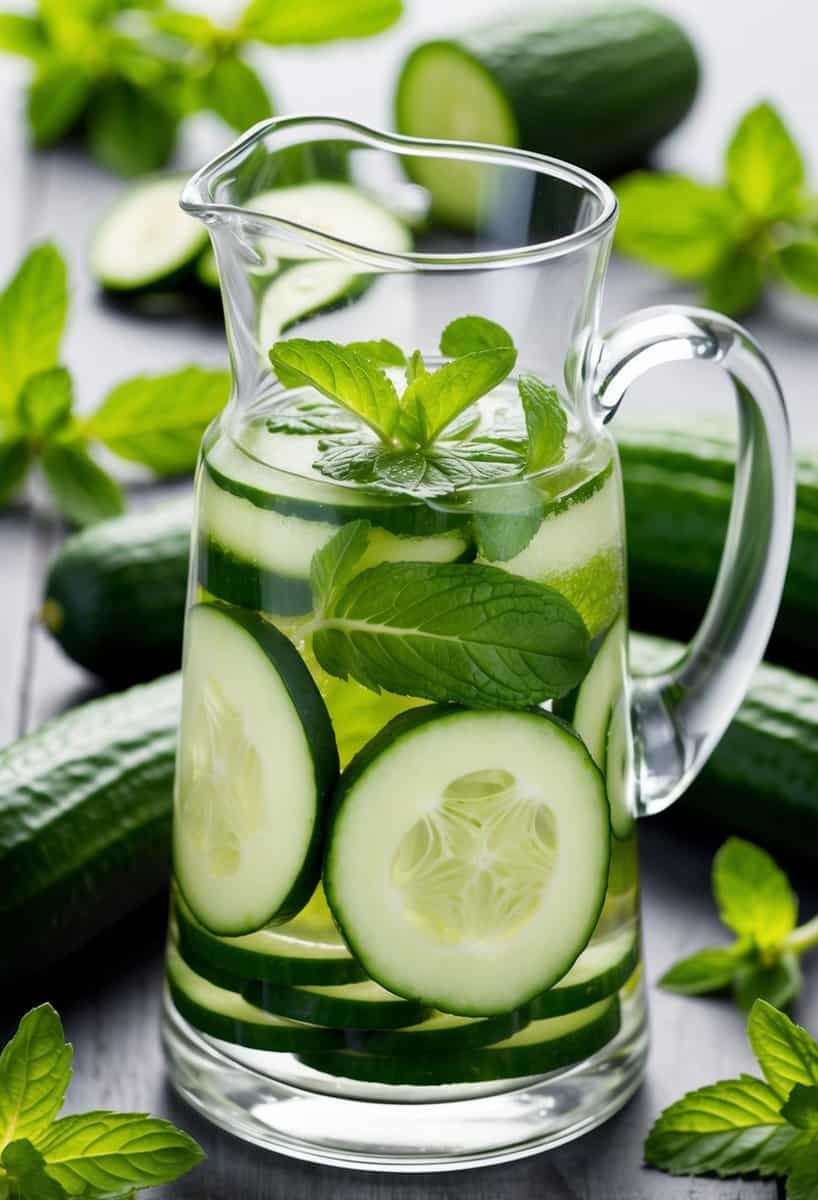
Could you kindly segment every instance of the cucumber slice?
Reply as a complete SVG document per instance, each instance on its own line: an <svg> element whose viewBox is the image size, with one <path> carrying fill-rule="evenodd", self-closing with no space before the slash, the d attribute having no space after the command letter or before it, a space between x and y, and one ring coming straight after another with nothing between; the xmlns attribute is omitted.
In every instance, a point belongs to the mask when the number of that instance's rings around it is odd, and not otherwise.
<svg viewBox="0 0 818 1200"><path fill-rule="evenodd" d="M378 1055L352 1050L339 1050L324 1054L299 1054L300 1060L310 1067L334 1075L364 1081L418 1086L475 1082L540 1075L582 1061L599 1050L615 1036L621 1024L618 999L613 997L575 1013L534 1021L510 1037L486 1047L474 1049L467 1053L424 1057L420 1055L409 1057Z"/></svg>
<svg viewBox="0 0 818 1200"><path fill-rule="evenodd" d="M319 879L325 801L338 773L338 756L329 715L310 673L292 643L272 625L257 616L213 604L197 604L187 619L181 728L174 821L174 866L177 883L194 916L212 933L234 935L255 931L274 920L284 922L305 907Z"/></svg>
<svg viewBox="0 0 818 1200"><path fill-rule="evenodd" d="M366 288L373 277L362 273L360 268L335 259L317 259L296 265L276 276L264 291L259 305L257 331L258 349L265 364L269 366L268 352L284 331L309 316L325 311L357 296Z"/></svg>
<svg viewBox="0 0 818 1200"><path fill-rule="evenodd" d="M578 691L573 717L573 724L600 769L605 771L608 732L614 707L623 689L626 669L627 633L624 618L619 617L602 642L591 666Z"/></svg>
<svg viewBox="0 0 818 1200"><path fill-rule="evenodd" d="M411 249L412 239L408 227L386 208L353 185L340 182L314 181L297 185L272 189L258 194L248 201L247 207L269 216L361 246L393 253L401 253ZM303 244L303 235L295 229L291 240L283 230L281 237L265 237L264 247L265 257L286 260L321 259L323 250Z"/></svg>
<svg viewBox="0 0 818 1200"><path fill-rule="evenodd" d="M419 1024L402 1029L364 1032L347 1036L347 1044L371 1054L404 1056L408 1057L460 1053L511 1037L529 1022L529 1014L526 1006L510 1012L484 1018L474 1018L436 1012Z"/></svg>
<svg viewBox="0 0 818 1200"><path fill-rule="evenodd" d="M210 933L196 921L181 897L176 897L174 908L179 930L179 944L184 955L193 959L203 968L201 973L207 975L205 965L241 980L264 980L287 985L310 984L344 984L366 979L364 970L351 954L335 928L320 886L308 904L291 922L236 938L221 938Z"/></svg>
<svg viewBox="0 0 818 1200"><path fill-rule="evenodd" d="M633 739L630 724L630 710L627 696L623 691L615 705L607 733L607 746L605 771L612 829L617 838L626 839L631 835L635 822L635 815L632 808L632 798L634 791Z"/></svg>
<svg viewBox="0 0 818 1200"><path fill-rule="evenodd" d="M178 199L186 177L173 175L150 178L131 187L104 215L93 237L90 249L90 267L92 275L101 286L109 291L128 292L173 285L195 262L207 243L208 235L202 223L181 210Z"/></svg>
<svg viewBox="0 0 818 1200"><path fill-rule="evenodd" d="M397 996L370 980L343 985L286 987L266 981L250 981L241 991L248 1002L273 1013L293 1019L334 1028L365 1029L393 1029L420 1022L430 1015L430 1010L419 1003Z"/></svg>
<svg viewBox="0 0 818 1200"><path fill-rule="evenodd" d="M633 928L629 927L604 940L591 942L571 969L555 986L533 999L528 1006L529 1017L533 1020L565 1014L582 1009L611 995L623 986L633 972L639 960L638 938Z"/></svg>
<svg viewBox="0 0 818 1200"><path fill-rule="evenodd" d="M180 1015L201 1032L211 1037L252 1049L277 1052L302 1053L325 1051L344 1044L343 1035L337 1031L301 1023L272 1015L247 1003L238 993L222 988L198 975L183 960L176 949L169 946L166 962L166 978L171 998Z"/></svg>
<svg viewBox="0 0 818 1200"><path fill-rule="evenodd" d="M391 991L457 1015L491 1015L514 1009L562 978L589 941L604 901L610 854L610 829L603 779L577 735L559 720L542 712L469 711L454 707L424 706L396 717L355 758L341 778L329 831L324 877L327 900L350 948L372 977Z"/></svg>

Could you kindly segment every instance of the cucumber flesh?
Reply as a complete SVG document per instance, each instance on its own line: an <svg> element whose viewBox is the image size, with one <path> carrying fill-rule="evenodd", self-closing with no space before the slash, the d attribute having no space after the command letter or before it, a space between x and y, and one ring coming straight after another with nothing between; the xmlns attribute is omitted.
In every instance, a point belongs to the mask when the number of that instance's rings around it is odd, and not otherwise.
<svg viewBox="0 0 818 1200"><path fill-rule="evenodd" d="M183 960L176 949L170 945L166 959L166 978L171 998L179 1013L202 1033L226 1042L257 1050L293 1053L304 1053L328 1050L343 1045L343 1036L340 1032L293 1021L270 1014L249 1004L240 994L218 986L197 974Z"/></svg>
<svg viewBox="0 0 818 1200"><path fill-rule="evenodd" d="M622 692L613 710L607 735L606 763L605 768L607 793L610 807L612 829L617 839L626 839L632 834L635 820L632 804L634 785L633 739L630 723L630 712L627 694Z"/></svg>
<svg viewBox="0 0 818 1200"><path fill-rule="evenodd" d="M373 1054L412 1057L417 1054L425 1057L440 1054L460 1053L511 1037L529 1022L529 1013L526 1006L510 1012L483 1018L473 1018L435 1012L422 1022L406 1028L390 1030L366 1031L347 1037L347 1043L355 1043L354 1048Z"/></svg>
<svg viewBox="0 0 818 1200"><path fill-rule="evenodd" d="M303 319L355 297L367 284L368 278L359 267L333 259L318 259L297 264L276 276L265 289L259 305L257 333L259 354L269 366L269 350L283 332Z"/></svg>
<svg viewBox="0 0 818 1200"><path fill-rule="evenodd" d="M393 1029L420 1022L431 1015L429 1009L418 1003L395 995L369 979L361 982L344 985L288 987L267 982L251 981L242 989L242 993L249 1003L282 1016L319 1025L352 1029Z"/></svg>
<svg viewBox="0 0 818 1200"><path fill-rule="evenodd" d="M308 183L269 190L258 194L248 201L247 207L268 216L357 245L393 253L401 253L410 250L412 240L409 228L385 207L354 186L340 182L314 181ZM304 243L304 235L296 228L290 238L282 228L281 237L269 236L264 239L265 257L286 260L320 259L323 253L320 247L312 247Z"/></svg>
<svg viewBox="0 0 818 1200"><path fill-rule="evenodd" d="M111 291L134 291L171 283L185 270L192 267L206 245L208 234L201 222L180 210L179 199L184 177L170 176L149 179L134 186L105 214L94 235L90 252L91 273L101 286Z"/></svg>
<svg viewBox="0 0 818 1200"><path fill-rule="evenodd" d="M513 1010L563 977L590 940L604 900L610 856L609 814L602 777L579 738L564 723L542 712L469 711L453 707L423 706L395 718L352 760L339 785L328 837L324 882L328 902L346 940L371 977L391 991L446 1012L474 1017Z"/></svg>
<svg viewBox="0 0 818 1200"><path fill-rule="evenodd" d="M512 1036L488 1046L472 1049L468 1053L406 1057L379 1055L352 1050L339 1050L324 1054L299 1054L300 1060L310 1067L338 1076L371 1082L422 1086L455 1083L481 1082L507 1078L524 1078L549 1072L583 1060L603 1047L616 1035L621 1024L618 999L613 997L572 1014L533 1021Z"/></svg>
<svg viewBox="0 0 818 1200"><path fill-rule="evenodd" d="M310 673L292 643L272 625L258 617L214 604L196 604L187 617L183 698L174 823L174 866L177 883L194 916L212 933L232 935L251 933L274 920L287 921L306 904L318 884L325 802L338 770L337 750L328 713Z"/></svg>
<svg viewBox="0 0 818 1200"><path fill-rule="evenodd" d="M635 969L639 960L638 939L634 928L630 926L609 937L590 944L567 974L553 987L532 1000L528 1006L529 1018L535 1020L577 1011L610 996L623 986Z"/></svg>
<svg viewBox="0 0 818 1200"><path fill-rule="evenodd" d="M589 671L579 688L574 711L573 724L600 769L604 771L606 760L608 732L614 707L623 689L626 667L626 641L627 633L624 618L619 618L610 629L599 648Z"/></svg>
<svg viewBox="0 0 818 1200"><path fill-rule="evenodd" d="M350 953L334 925L320 886L306 907L289 922L239 937L223 938L210 933L196 921L181 897L177 897L174 908L179 929L179 945L199 962L243 981L252 979L290 985L305 984L341 984L361 981L366 977L363 969Z"/></svg>

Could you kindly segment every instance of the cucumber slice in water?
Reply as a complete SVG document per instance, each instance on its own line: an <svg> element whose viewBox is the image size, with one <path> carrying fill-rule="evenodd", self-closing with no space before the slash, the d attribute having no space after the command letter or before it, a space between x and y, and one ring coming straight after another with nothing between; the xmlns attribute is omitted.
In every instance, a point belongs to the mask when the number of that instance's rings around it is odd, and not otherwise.
<svg viewBox="0 0 818 1200"><path fill-rule="evenodd" d="M633 927L629 926L611 937L590 943L571 969L556 985L531 1001L528 1006L529 1017L533 1020L574 1012L612 995L629 979L639 960L638 938Z"/></svg>
<svg viewBox="0 0 818 1200"><path fill-rule="evenodd" d="M328 902L349 946L371 976L389 990L450 1013L471 1016L493 1015L514 1009L556 982L568 971L590 939L604 901L610 853L610 827L603 780L580 739L564 723L543 712L469 711L453 707L425 706L396 717L353 760L340 781L328 837L324 882Z"/></svg>
<svg viewBox="0 0 818 1200"><path fill-rule="evenodd" d="M605 772L612 827L615 836L620 839L627 839L633 831L635 816L631 806L631 799L634 793L633 778L634 769L633 758L633 744L627 695L622 692L614 708L607 734L607 744Z"/></svg>
<svg viewBox="0 0 818 1200"><path fill-rule="evenodd" d="M423 1056L419 1054L404 1057L380 1055L352 1050L339 1050L324 1054L299 1054L300 1060L310 1067L335 1075L362 1081L421 1086L443 1084L477 1082L507 1078L524 1078L549 1072L583 1060L603 1047L616 1035L621 1024L618 999L613 997L572 1014L533 1021L515 1034L491 1045L456 1054Z"/></svg>
<svg viewBox="0 0 818 1200"><path fill-rule="evenodd" d="M321 259L323 252L319 244L314 247L305 244L302 229L315 231L358 245L393 253L401 253L411 249L412 239L408 227L386 208L354 185L340 182L315 181L287 187L272 189L258 194L248 201L247 208L301 227L293 230L293 239L288 238L284 229L281 237L266 236L264 246L266 257L284 260Z"/></svg>
<svg viewBox="0 0 818 1200"><path fill-rule="evenodd" d="M174 866L177 883L195 918L212 933L234 935L254 932L274 920L284 922L305 906L319 881L325 801L339 771L337 751L329 715L311 675L292 643L264 619L215 604L198 604L188 614L180 743L174 823Z"/></svg>
<svg viewBox="0 0 818 1200"><path fill-rule="evenodd" d="M623 689L626 667L627 632L624 619L620 617L609 630L598 650L591 667L578 690L572 723L600 769L604 771L606 760L608 732L614 707Z"/></svg>
<svg viewBox="0 0 818 1200"><path fill-rule="evenodd" d="M419 1022L431 1015L430 1010L419 1003L397 996L370 980L345 985L288 987L260 981L250 982L241 990L248 1002L266 1010L293 1019L330 1027L356 1029L392 1029Z"/></svg>
<svg viewBox="0 0 818 1200"><path fill-rule="evenodd" d="M122 292L137 291L152 287L172 285L187 269L192 267L207 244L208 234L202 223L179 209L179 197L184 181L181 175L150 178L131 187L104 215L94 235L90 251L91 274L104 289Z"/></svg>
<svg viewBox="0 0 818 1200"><path fill-rule="evenodd" d="M401 1029L360 1032L347 1037L347 1044L371 1054L403 1056L449 1054L460 1053L508 1038L528 1024L530 1014L525 1006L510 1012L484 1018L475 1018L435 1012L421 1023Z"/></svg>
<svg viewBox="0 0 818 1200"><path fill-rule="evenodd" d="M205 964L243 981L264 980L286 985L309 984L342 984L360 981L366 978L364 970L351 954L336 929L319 886L309 904L290 922L235 938L221 938L210 933L196 921L181 897L177 897L174 908L179 930L179 943L185 958L189 955L204 968Z"/></svg>
<svg viewBox="0 0 818 1200"><path fill-rule="evenodd" d="M203 978L190 968L173 947L169 947L166 962L166 978L171 998L180 1015L205 1035L252 1049L277 1052L302 1053L325 1051L344 1044L343 1035L337 1031L301 1023L275 1016L252 1006L240 994L218 986Z"/></svg>

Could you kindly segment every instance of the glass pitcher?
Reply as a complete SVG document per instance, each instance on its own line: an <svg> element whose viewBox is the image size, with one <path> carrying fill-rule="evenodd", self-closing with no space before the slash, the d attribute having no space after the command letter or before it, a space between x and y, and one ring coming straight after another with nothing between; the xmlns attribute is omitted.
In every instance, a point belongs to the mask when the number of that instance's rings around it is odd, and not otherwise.
<svg viewBox="0 0 818 1200"><path fill-rule="evenodd" d="M565 1142L605 1120L635 1091L643 1072L648 1039L640 951L636 818L665 809L697 773L737 708L770 633L787 563L792 517L790 442L783 397L766 359L745 330L715 313L680 307L647 309L600 337L597 318L617 208L610 188L580 168L514 149L403 139L341 120L294 117L262 123L195 175L183 191L182 208L208 225L221 281L234 383L231 403L205 436L197 478L174 827L174 878L163 1035L173 1084L198 1110L237 1135L284 1153L331 1164L391 1170L448 1169L516 1158ZM609 423L630 383L653 365L694 357L718 364L734 381L740 420L734 503L721 572L701 629L677 666L653 677L629 677L622 485Z"/></svg>

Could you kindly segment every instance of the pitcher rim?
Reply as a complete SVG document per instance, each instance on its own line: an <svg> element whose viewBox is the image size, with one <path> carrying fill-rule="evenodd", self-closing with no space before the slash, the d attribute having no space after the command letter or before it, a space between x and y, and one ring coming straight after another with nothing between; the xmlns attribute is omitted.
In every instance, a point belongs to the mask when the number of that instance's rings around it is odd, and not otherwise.
<svg viewBox="0 0 818 1200"><path fill-rule="evenodd" d="M588 170L558 158L510 147L455 140L416 138L381 130L350 119L316 114L301 114L270 118L256 124L200 168L184 183L179 202L184 211L208 223L217 217L246 217L271 230L271 235L293 234L318 248L382 271L439 271L511 267L563 257L602 240L615 224L619 204L611 187ZM601 211L583 228L555 239L499 250L453 253L387 252L327 234L306 225L276 217L244 205L217 202L210 197L214 177L235 158L269 134L282 129L318 124L355 135L361 142L374 148L404 154L410 149L420 157L462 157L496 166L516 166L579 186L598 200Z"/></svg>

